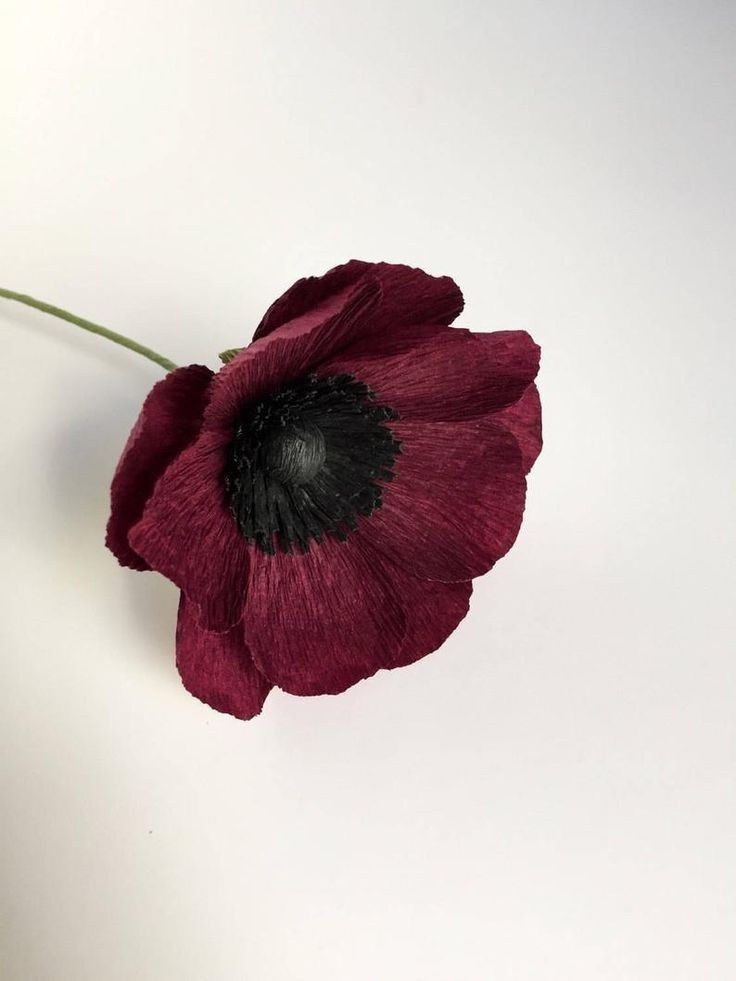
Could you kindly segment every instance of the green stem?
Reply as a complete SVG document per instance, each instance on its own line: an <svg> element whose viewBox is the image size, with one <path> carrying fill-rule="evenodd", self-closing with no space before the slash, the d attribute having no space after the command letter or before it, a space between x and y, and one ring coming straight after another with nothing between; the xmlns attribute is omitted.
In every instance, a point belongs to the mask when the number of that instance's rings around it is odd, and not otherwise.
<svg viewBox="0 0 736 981"><path fill-rule="evenodd" d="M162 367L167 371L175 370L178 366L170 360L147 347L125 336L73 314L63 309L20 293L0 288L0 297L15 301L62 319L92 333L100 335L145 357Z"/></svg>

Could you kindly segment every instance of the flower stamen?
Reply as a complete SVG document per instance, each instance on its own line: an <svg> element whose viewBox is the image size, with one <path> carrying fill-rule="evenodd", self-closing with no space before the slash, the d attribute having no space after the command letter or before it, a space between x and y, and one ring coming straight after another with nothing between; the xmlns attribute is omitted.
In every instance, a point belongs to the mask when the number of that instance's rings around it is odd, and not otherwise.
<svg viewBox="0 0 736 981"><path fill-rule="evenodd" d="M387 423L399 417L392 408L378 404L368 386L348 374L325 376L309 375L243 411L236 428L223 477L231 511L243 536L269 555L279 550L289 553L296 544L302 552L308 551L312 541L320 542L326 534L343 540L358 527L358 521L382 506L383 483L392 480L394 460L401 448Z"/></svg>

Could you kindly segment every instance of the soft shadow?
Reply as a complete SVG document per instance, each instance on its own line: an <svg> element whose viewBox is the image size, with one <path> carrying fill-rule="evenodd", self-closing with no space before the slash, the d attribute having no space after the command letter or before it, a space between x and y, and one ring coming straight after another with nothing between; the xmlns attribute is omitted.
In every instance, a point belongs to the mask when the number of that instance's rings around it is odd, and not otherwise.
<svg viewBox="0 0 736 981"><path fill-rule="evenodd" d="M86 373L83 379L65 378L48 398L49 404L62 404L71 384L84 384L86 409L73 415L68 412L63 424L49 429L46 449L47 471L50 488L48 498L59 533L59 547L69 552L69 573L79 580L80 588L89 589L90 574L104 576L111 569L127 602L126 624L121 632L129 633L136 654L170 672L173 661L178 590L169 582L153 572L142 573L120 567L104 546L105 530L109 512L109 486L120 454L148 389L138 380L131 384L130 391L111 391L104 378L91 380Z"/></svg>
<svg viewBox="0 0 736 981"><path fill-rule="evenodd" d="M169 676L175 661L175 636L179 591L173 584L154 572L139 573L128 570L120 570L126 579L126 592L129 602L130 614L135 624L135 636L140 636L141 643L136 650L137 654L144 655L147 661L155 663L157 669L164 669Z"/></svg>

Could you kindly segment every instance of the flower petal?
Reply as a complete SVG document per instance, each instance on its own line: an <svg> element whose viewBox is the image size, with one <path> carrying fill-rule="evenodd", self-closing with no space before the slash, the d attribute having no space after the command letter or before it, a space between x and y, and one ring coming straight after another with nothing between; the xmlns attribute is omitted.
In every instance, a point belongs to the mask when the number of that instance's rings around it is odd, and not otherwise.
<svg viewBox="0 0 736 981"><path fill-rule="evenodd" d="M381 302L373 313L369 327L359 339L368 348L383 337L389 338L396 329L417 324L438 324L447 325L453 322L462 311L464 304L463 295L456 283L449 276L434 277L420 269L399 264L377 263L370 266L370 273L380 282L382 293Z"/></svg>
<svg viewBox="0 0 736 981"><path fill-rule="evenodd" d="M525 484L519 447L511 433L483 418L465 423L434 423L394 422L390 426L401 445L401 451L394 464L395 478L384 487L382 507L360 523L359 534L393 560L421 578L450 582L471 579L486 572L512 545L518 533L524 509Z"/></svg>
<svg viewBox="0 0 736 981"><path fill-rule="evenodd" d="M403 641L405 622L402 606L379 562L372 562L372 550L363 550L356 539L340 542L327 538L321 544L313 541L307 553L277 553L271 556L253 550L245 614L245 637L256 665L274 684L295 695L338 693L394 661Z"/></svg>
<svg viewBox="0 0 736 981"><path fill-rule="evenodd" d="M352 260L344 264L334 267L322 276L305 277L297 281L268 308L253 336L254 341L267 335L284 324L303 315L322 303L331 296L360 281L370 267L370 263L357 260Z"/></svg>
<svg viewBox="0 0 736 981"><path fill-rule="evenodd" d="M457 627L467 613L473 586L472 581L464 581L447 583L420 579L383 555L380 560L387 575L391 579L395 593L401 599L406 620L405 637L397 656L389 667L393 668L410 664L437 650Z"/></svg>
<svg viewBox="0 0 736 981"><path fill-rule="evenodd" d="M247 546L227 506L222 480L227 438L214 433L201 433L198 439L173 462L159 479L139 521L130 532L131 545L153 568L174 582L199 609L202 626L223 632L239 621L242 615L248 568Z"/></svg>
<svg viewBox="0 0 736 981"><path fill-rule="evenodd" d="M521 451L523 466L525 475L530 471L542 448L542 426L540 397L536 385L531 384L518 401L490 417L493 422L501 425L512 433L516 439Z"/></svg>
<svg viewBox="0 0 736 981"><path fill-rule="evenodd" d="M322 276L299 280L269 308L254 334L254 340L265 336L289 321L304 314L331 295L370 276L378 281L382 290L381 302L372 312L366 323L363 339L367 347L378 337L403 325L418 323L451 323L463 309L462 293L451 278L431 276L420 269L399 264L371 263L358 260L352 261L332 269Z"/></svg>
<svg viewBox="0 0 736 981"><path fill-rule="evenodd" d="M440 421L470 419L503 409L518 400L537 374L539 363L539 348L525 331L507 331L478 334L459 328L446 328L430 325L409 328L395 333L370 355L362 354L360 345L352 346L318 368L318 374L349 373L370 386L379 401L390 406L404 419Z"/></svg>
<svg viewBox="0 0 736 981"><path fill-rule="evenodd" d="M197 364L176 369L154 385L144 402L135 425L129 436L114 475L111 488L111 512L107 527L106 544L122 565L141 570L150 568L146 562L132 550L128 541L128 531L139 518L157 479L166 467L196 436L200 426L208 389L213 373L209 368Z"/></svg>
<svg viewBox="0 0 736 981"><path fill-rule="evenodd" d="M338 351L360 330L369 310L376 305L380 296L380 286L374 279L367 278L358 285L350 285L328 297L299 317L240 351L214 378L211 388L211 395L204 419L204 429L231 430L244 406L278 390L283 385L303 375L320 362Z"/></svg>
<svg viewBox="0 0 736 981"><path fill-rule="evenodd" d="M244 720L250 719L259 714L272 684L256 669L243 639L242 624L225 633L215 633L204 630L199 624L194 605L181 593L176 634L176 662L184 687L193 695L216 710Z"/></svg>

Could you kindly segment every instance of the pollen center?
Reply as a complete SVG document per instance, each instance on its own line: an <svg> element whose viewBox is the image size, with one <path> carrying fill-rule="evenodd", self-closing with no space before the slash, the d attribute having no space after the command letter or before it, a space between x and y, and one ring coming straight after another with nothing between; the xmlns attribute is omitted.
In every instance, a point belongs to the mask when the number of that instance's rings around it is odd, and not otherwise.
<svg viewBox="0 0 736 981"><path fill-rule="evenodd" d="M382 504L383 485L393 477L393 463L401 448L388 424L399 417L391 408L378 404L369 388L348 374L319 377L310 374L256 404L243 408L229 449L223 479L232 514L243 536L267 553L292 551L294 545L304 551L327 535L342 539L358 527L358 518L367 517Z"/></svg>

